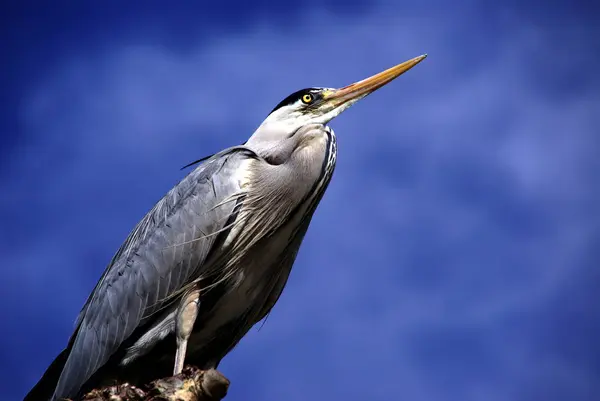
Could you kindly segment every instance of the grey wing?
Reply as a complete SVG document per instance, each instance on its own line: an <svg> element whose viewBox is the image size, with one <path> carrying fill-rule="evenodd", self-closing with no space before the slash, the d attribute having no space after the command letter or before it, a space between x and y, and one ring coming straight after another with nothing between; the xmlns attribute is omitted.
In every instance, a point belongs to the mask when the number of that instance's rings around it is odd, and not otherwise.
<svg viewBox="0 0 600 401"><path fill-rule="evenodd" d="M192 275L202 274L203 264L216 238L215 233L224 228L236 205L235 198L240 191L237 175L244 161L257 156L242 147L236 147L223 151L207 160L167 193L138 224L115 255L88 299L79 316L76 330L72 338L72 347L55 390L55 397L71 397L76 395L80 388L110 357L131 334L134 330L167 302L166 298L186 284Z"/></svg>

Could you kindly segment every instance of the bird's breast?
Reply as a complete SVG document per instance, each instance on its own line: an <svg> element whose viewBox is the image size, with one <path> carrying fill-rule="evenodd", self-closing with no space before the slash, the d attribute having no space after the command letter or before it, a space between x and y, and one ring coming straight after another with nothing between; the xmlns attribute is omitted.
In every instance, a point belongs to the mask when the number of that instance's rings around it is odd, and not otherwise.
<svg viewBox="0 0 600 401"><path fill-rule="evenodd" d="M319 167L309 176L299 176L298 171L289 171L290 166L273 166L259 160L251 160L239 171L240 187L244 188L244 199L240 201L241 207L232 226L225 239L221 251L231 256L228 262L235 260L224 268L229 276L218 299L213 305L207 321L202 324L202 329L194 335L194 342L200 345L213 336L218 329L244 316L245 330L249 329L258 320L266 305L282 291L281 279L289 274L304 234L300 228L308 224L330 181L335 167L337 151L336 139L333 132L327 131L321 140L323 148L318 159L311 161Z"/></svg>
<svg viewBox="0 0 600 401"><path fill-rule="evenodd" d="M283 263L289 253L296 253L300 244L294 245L292 239L302 222L305 210L298 210L298 212L277 230L273 235L266 237L250 248L246 249L235 265L227 268L233 273L223 285L226 289L214 305L210 318L205 327L205 333L208 339L214 331L232 321L237 320L242 316L247 316L249 325L255 323L256 317L273 291L282 275L287 275L292 265Z"/></svg>

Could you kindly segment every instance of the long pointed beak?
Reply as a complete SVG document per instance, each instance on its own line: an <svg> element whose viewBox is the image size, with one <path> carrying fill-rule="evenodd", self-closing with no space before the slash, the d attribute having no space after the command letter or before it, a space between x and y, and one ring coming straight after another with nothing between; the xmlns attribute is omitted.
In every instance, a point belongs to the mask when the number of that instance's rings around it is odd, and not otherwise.
<svg viewBox="0 0 600 401"><path fill-rule="evenodd" d="M328 92L323 95L326 102L332 104L336 108L348 103L345 108L390 82L416 65L426 58L425 54L402 63L370 77L339 89Z"/></svg>

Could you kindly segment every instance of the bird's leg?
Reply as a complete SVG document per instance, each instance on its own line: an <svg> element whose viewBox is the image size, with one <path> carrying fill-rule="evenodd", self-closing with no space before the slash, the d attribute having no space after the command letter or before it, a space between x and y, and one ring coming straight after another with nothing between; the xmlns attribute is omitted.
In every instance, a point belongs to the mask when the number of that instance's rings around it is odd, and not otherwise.
<svg viewBox="0 0 600 401"><path fill-rule="evenodd" d="M191 335L192 331L198 312L200 300L199 301L200 293L199 289L195 288L185 294L179 306L177 311L175 332L176 336L177 346L174 369L174 375L181 373L183 369L187 346L188 341Z"/></svg>

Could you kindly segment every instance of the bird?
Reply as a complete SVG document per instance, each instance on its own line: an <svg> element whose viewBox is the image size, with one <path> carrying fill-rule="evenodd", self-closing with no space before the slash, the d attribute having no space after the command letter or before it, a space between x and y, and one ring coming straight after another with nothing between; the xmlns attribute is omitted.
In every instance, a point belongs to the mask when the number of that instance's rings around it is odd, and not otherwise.
<svg viewBox="0 0 600 401"><path fill-rule="evenodd" d="M328 123L358 101L395 79L425 59L424 54L341 88L310 87L294 92L276 105L245 143L228 148L184 166L194 168L162 197L135 226L115 253L81 309L68 343L25 397L25 401L57 400L64 398L77 398L96 387L122 382L139 385L155 379L181 373L185 363L204 369L216 369L221 361L239 342L255 324L264 320L281 296L312 218L334 174L337 156L337 138Z"/></svg>

